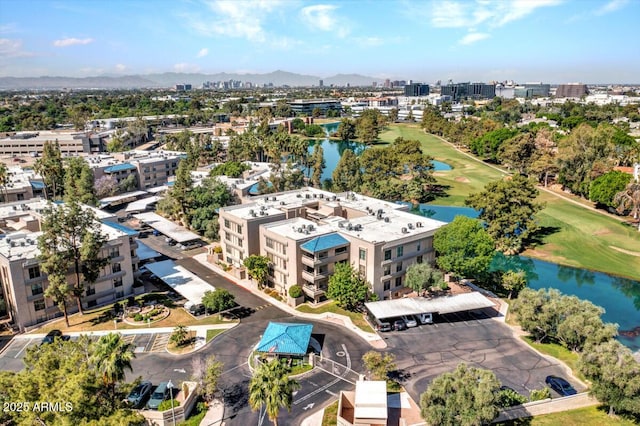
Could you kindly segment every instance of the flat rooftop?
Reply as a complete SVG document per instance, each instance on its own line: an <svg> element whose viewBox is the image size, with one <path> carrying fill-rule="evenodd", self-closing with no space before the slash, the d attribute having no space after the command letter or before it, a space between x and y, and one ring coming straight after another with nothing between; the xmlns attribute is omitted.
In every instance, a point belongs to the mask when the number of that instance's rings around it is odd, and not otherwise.
<svg viewBox="0 0 640 426"><path fill-rule="evenodd" d="M290 219L262 225L266 229L277 234L296 241L310 239L336 231L330 225L319 225L312 221L299 217Z"/></svg>
<svg viewBox="0 0 640 426"><path fill-rule="evenodd" d="M144 267L150 271L182 296L189 301L197 304L201 303L202 299L206 291L215 291L215 287L207 283L203 280L183 267L178 265L172 260L164 260L166 261L148 263Z"/></svg>
<svg viewBox="0 0 640 426"><path fill-rule="evenodd" d="M370 313L379 319L398 317L405 315L415 315L423 313L434 313L443 314L480 309L494 306L496 304L478 292L472 292L449 296L428 299L421 297L405 298L364 303Z"/></svg>

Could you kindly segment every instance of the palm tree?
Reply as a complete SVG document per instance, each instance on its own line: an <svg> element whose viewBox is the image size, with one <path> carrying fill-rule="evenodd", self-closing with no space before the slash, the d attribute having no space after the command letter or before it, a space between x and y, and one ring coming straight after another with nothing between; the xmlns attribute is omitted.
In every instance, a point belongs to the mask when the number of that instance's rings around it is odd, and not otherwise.
<svg viewBox="0 0 640 426"><path fill-rule="evenodd" d="M636 220L640 219L640 182L631 182L624 190L616 194L614 198L614 203L618 206L617 211L622 214L626 211L630 210L630 214ZM637 227L640 232L640 220Z"/></svg>
<svg viewBox="0 0 640 426"><path fill-rule="evenodd" d="M8 170L5 164L4 163L0 163L0 200L3 201L7 201L7 193L6 186L8 182Z"/></svg>
<svg viewBox="0 0 640 426"><path fill-rule="evenodd" d="M101 337L95 344L92 357L93 363L96 369L102 377L103 383L112 397L112 402L115 402L115 384L125 379L125 369L132 371L131 361L136 357L133 351L133 345L124 341L120 333L110 333Z"/></svg>
<svg viewBox="0 0 640 426"><path fill-rule="evenodd" d="M249 384L249 403L253 411L260 409L265 406L266 413L275 426L278 425L277 418L281 407L287 408L290 412L292 404L294 391L300 388L300 384L296 381L288 377L288 371L286 367L281 364L279 359L275 359L268 363L261 364L256 370Z"/></svg>

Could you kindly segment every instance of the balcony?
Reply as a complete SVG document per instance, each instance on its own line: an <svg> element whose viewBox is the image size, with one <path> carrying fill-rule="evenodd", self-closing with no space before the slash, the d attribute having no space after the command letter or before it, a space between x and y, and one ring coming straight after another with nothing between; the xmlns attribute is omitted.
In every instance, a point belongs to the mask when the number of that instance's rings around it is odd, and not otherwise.
<svg viewBox="0 0 640 426"><path fill-rule="evenodd" d="M347 252L336 255L321 257L310 257L308 253L303 252L303 254L301 257L303 264L307 266L318 266L316 265L335 263L340 261L349 259L349 253Z"/></svg>
<svg viewBox="0 0 640 426"><path fill-rule="evenodd" d="M325 295L327 288L323 287L319 287L307 285L303 285L302 288L303 292L309 297L316 299L318 297Z"/></svg>
<svg viewBox="0 0 640 426"><path fill-rule="evenodd" d="M303 269L302 274L303 279L304 279L310 282L316 282L320 280L327 279L328 279L328 273L326 272L317 272L319 273L309 272Z"/></svg>

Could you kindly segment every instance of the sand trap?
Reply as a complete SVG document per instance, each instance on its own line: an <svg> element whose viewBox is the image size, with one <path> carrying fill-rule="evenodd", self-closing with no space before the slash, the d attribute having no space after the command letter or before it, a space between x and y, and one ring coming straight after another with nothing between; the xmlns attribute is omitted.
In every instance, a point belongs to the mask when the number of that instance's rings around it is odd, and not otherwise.
<svg viewBox="0 0 640 426"><path fill-rule="evenodd" d="M470 180L468 178L461 176L455 178L455 181L465 183L470 183Z"/></svg>

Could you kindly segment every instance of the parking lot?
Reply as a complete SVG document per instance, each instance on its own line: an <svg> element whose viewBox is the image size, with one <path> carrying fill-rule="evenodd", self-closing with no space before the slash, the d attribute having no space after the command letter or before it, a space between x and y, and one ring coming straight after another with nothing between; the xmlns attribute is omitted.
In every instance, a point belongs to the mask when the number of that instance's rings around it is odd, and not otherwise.
<svg viewBox="0 0 640 426"><path fill-rule="evenodd" d="M438 315L432 325L423 325L405 330L380 333L389 346L387 350L395 354L397 366L404 380L403 384L414 400L419 401L420 395L435 377L445 372L453 371L459 363L463 362L476 367L492 370L503 384L526 396L534 389L545 387L545 376L556 375L568 379L580 393L585 387L571 377L562 365L539 354L514 335L508 326L494 318L491 310ZM560 396L552 391L554 397Z"/></svg>

